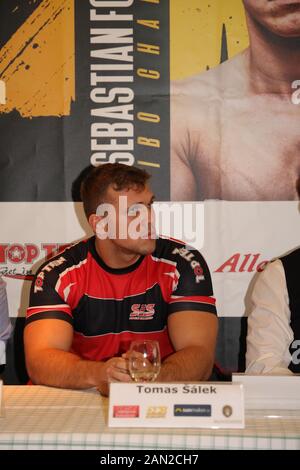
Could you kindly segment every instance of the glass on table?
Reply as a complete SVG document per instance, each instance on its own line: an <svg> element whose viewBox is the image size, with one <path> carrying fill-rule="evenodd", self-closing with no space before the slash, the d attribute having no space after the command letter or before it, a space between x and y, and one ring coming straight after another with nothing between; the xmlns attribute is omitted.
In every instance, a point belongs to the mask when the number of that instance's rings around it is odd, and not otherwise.
<svg viewBox="0 0 300 470"><path fill-rule="evenodd" d="M132 342L129 351L129 370L131 378L136 382L149 382L154 381L157 377L159 373L161 365L160 354L160 350L158 341L152 340L137 340Z"/></svg>

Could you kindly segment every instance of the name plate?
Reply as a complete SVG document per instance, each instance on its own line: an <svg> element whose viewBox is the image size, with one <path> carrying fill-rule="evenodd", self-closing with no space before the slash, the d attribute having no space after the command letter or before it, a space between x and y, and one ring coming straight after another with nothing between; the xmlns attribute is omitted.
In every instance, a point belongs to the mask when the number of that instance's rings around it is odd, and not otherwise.
<svg viewBox="0 0 300 470"><path fill-rule="evenodd" d="M186 427L201 428L244 428L244 397L242 384L204 382L198 383L157 383L110 383L109 420L108 425L112 427L169 427L182 428Z"/></svg>
<svg viewBox="0 0 300 470"><path fill-rule="evenodd" d="M300 374L286 375L249 375L236 373L232 375L232 382L236 383L240 383L244 385L245 405L245 409L282 410L286 409L291 410L300 410Z"/></svg>

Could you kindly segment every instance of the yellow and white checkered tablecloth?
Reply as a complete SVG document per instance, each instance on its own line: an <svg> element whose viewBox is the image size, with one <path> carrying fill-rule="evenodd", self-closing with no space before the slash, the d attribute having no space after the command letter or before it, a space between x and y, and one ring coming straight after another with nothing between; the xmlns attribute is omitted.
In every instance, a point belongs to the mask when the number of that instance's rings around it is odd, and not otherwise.
<svg viewBox="0 0 300 470"><path fill-rule="evenodd" d="M179 429L161 428L142 429L132 428L120 429L108 428L107 423L108 399L103 397L95 390L77 391L38 386L4 386L4 400L0 422L0 449L83 449L168 450L231 449L300 449L300 410L269 411L250 411L246 413L246 426L244 430Z"/></svg>

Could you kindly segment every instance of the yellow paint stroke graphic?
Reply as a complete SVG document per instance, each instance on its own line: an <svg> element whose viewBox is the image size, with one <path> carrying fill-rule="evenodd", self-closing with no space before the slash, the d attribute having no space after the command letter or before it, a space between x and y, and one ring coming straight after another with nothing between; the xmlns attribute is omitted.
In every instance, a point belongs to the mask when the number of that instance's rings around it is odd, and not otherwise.
<svg viewBox="0 0 300 470"><path fill-rule="evenodd" d="M170 56L171 80L185 78L220 64L222 30L223 24L225 24L227 36L228 54L230 58L247 47L249 43L244 10L242 0L170 0Z"/></svg>
<svg viewBox="0 0 300 470"><path fill-rule="evenodd" d="M12 36L0 51L0 78L5 84L6 94L6 104L0 104L0 113L8 113L16 109L24 117L55 116L70 115L71 100L75 101L75 59L74 0L44 0L24 23Z"/></svg>

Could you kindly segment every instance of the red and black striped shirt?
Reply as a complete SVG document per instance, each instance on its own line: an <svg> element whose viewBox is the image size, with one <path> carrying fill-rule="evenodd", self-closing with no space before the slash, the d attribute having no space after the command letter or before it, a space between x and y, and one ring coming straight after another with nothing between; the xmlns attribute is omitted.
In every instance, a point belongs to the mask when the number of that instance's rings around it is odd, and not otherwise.
<svg viewBox="0 0 300 470"><path fill-rule="evenodd" d="M216 315L215 300L213 294L210 274L206 262L199 252L193 249L189 249L181 242L163 238L157 239L155 251L151 255L141 256L135 264L123 269L113 269L107 266L99 256L95 247L94 237L71 246L41 266L31 287L30 302L26 317L26 323L42 319L61 319L72 324L74 331L72 351L84 359L97 360L105 360L116 355L120 355L129 349L130 342L135 339L154 339L159 340L162 358L166 357L174 351L168 335L167 324L168 316L176 312L191 310L209 312Z"/></svg>

